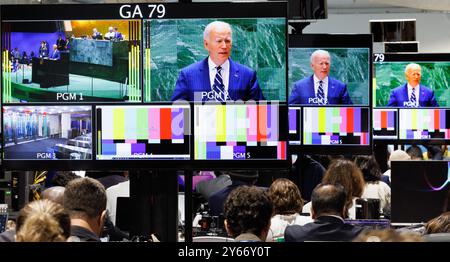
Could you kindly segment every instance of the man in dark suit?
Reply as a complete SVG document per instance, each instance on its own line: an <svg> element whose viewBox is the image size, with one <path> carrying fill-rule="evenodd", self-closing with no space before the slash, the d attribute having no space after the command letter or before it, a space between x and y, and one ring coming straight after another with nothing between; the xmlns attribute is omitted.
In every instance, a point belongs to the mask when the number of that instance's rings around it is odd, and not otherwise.
<svg viewBox="0 0 450 262"><path fill-rule="evenodd" d="M258 83L255 71L230 59L232 44L232 31L231 26L227 23L219 21L215 21L207 25L204 31L204 47L209 53L209 57L203 60L190 65L181 70L173 93L171 99L173 101L179 100L194 101L205 101L209 100L223 102L229 100L265 100Z"/></svg>
<svg viewBox="0 0 450 262"><path fill-rule="evenodd" d="M345 224L343 219L345 211L346 195L345 190L342 185L324 184L319 184L314 190L312 194L312 218L316 221L301 226L297 225L289 226L286 228L284 237L286 242L322 241L352 241L362 230L362 228L347 224Z"/></svg>
<svg viewBox="0 0 450 262"><path fill-rule="evenodd" d="M406 66L405 71L405 77L408 82L392 90L391 91L390 97L388 102L388 106L409 107L437 107L439 106L435 98L433 90L427 87L420 84L421 76L421 68L419 64L411 63Z"/></svg>
<svg viewBox="0 0 450 262"><path fill-rule="evenodd" d="M331 61L329 52L322 50L317 50L312 53L310 60L311 62L311 67L314 73L314 74L296 82L294 84L289 100L289 104L313 104L317 105L338 104L353 104L348 93L346 84L336 79L329 76Z"/></svg>
<svg viewBox="0 0 450 262"><path fill-rule="evenodd" d="M53 45L53 50L51 55L50 58L54 60L59 60L60 58L60 50L59 52L58 48L56 44Z"/></svg>
<svg viewBox="0 0 450 262"><path fill-rule="evenodd" d="M98 28L93 28L93 30L92 39L97 40L102 40L103 38L102 34L96 29Z"/></svg>

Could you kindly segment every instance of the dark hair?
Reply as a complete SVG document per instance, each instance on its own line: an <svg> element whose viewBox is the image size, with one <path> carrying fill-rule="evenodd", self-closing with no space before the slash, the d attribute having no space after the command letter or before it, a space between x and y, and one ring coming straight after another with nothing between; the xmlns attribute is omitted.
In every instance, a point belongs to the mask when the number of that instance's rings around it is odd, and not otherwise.
<svg viewBox="0 0 450 262"><path fill-rule="evenodd" d="M321 183L314 189L312 195L311 199L312 205L312 209L318 217L319 215L326 213L337 214L341 215L346 205L346 194L345 190L343 186L338 184L327 184Z"/></svg>
<svg viewBox="0 0 450 262"><path fill-rule="evenodd" d="M259 236L264 229L269 225L272 213L272 205L265 191L257 187L241 186L232 191L224 203L224 217L227 221L230 235L234 238L243 233L252 233Z"/></svg>
<svg viewBox="0 0 450 262"><path fill-rule="evenodd" d="M69 171L60 171L54 176L53 177L51 181L54 186L60 186L64 187L71 181L75 179L79 178L81 177Z"/></svg>
<svg viewBox="0 0 450 262"><path fill-rule="evenodd" d="M435 145L432 145L427 147L427 151L428 159L431 160L442 160L443 158L443 153L440 147Z"/></svg>
<svg viewBox="0 0 450 262"><path fill-rule="evenodd" d="M410 155L412 160L419 158L419 159L423 159L423 154L421 148L416 145L411 145L406 151L407 154Z"/></svg>
<svg viewBox="0 0 450 262"><path fill-rule="evenodd" d="M450 233L450 212L445 212L439 216L432 219L426 223L425 228L425 234L444 233Z"/></svg>
<svg viewBox="0 0 450 262"><path fill-rule="evenodd" d="M279 214L283 215L287 215L297 213L301 213L303 205L303 201L301 197L300 191L295 183L294 183L288 179L283 178L279 178L273 182L268 191L268 196L271 201L273 205L273 215Z"/></svg>
<svg viewBox="0 0 450 262"><path fill-rule="evenodd" d="M100 215L106 208L106 193L104 188L102 184L96 180L91 178L79 178L69 182L66 187L64 194L64 207L70 212L71 216L77 217L88 218L94 218Z"/></svg>
<svg viewBox="0 0 450 262"><path fill-rule="evenodd" d="M356 156L354 159L355 164L358 166L362 173L365 181L370 182L380 181L382 176L382 173L380 168L374 156L372 155L368 156L364 156L362 155L360 156Z"/></svg>
<svg viewBox="0 0 450 262"><path fill-rule="evenodd" d="M353 197L361 197L364 187L364 179L361 172L357 166L352 161L345 159L338 159L333 161L326 171L323 179L321 183L332 184L339 184L343 186L345 190L347 198L347 202L346 207L347 211L352 205Z"/></svg>

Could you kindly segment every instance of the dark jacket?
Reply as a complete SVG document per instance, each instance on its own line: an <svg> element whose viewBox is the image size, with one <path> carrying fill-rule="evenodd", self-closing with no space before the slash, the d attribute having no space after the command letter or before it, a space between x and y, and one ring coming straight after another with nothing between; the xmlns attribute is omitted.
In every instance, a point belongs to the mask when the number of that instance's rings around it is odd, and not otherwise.
<svg viewBox="0 0 450 262"><path fill-rule="evenodd" d="M284 237L286 242L293 242L316 241L352 241L364 228L354 226L349 224L345 224L343 220L337 217L331 216L321 216L314 221L314 222L306 224L302 226L297 225L289 226L286 228Z"/></svg>

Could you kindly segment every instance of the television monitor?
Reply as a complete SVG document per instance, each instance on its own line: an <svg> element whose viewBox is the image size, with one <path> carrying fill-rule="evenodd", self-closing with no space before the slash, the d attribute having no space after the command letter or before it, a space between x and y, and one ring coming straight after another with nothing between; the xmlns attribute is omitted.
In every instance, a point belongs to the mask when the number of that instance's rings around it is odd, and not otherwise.
<svg viewBox="0 0 450 262"><path fill-rule="evenodd" d="M374 37L374 42L393 42L412 41L416 41L416 19L392 19L390 20L370 20L370 31Z"/></svg>
<svg viewBox="0 0 450 262"><path fill-rule="evenodd" d="M289 135L289 144L290 146L297 145L301 145L302 123L301 113L302 109L303 108L299 107L290 106L288 110Z"/></svg>
<svg viewBox="0 0 450 262"><path fill-rule="evenodd" d="M203 161L213 161L228 168L232 166L239 167L247 165L251 161L263 160L266 166L273 166L287 164L287 107L274 103L248 104L234 104L220 105L216 104L194 105L194 160ZM226 161L222 164L220 161Z"/></svg>
<svg viewBox="0 0 450 262"><path fill-rule="evenodd" d="M391 164L391 223L395 225L424 223L446 211L448 211L450 198L450 161L393 161Z"/></svg>
<svg viewBox="0 0 450 262"><path fill-rule="evenodd" d="M429 108L423 109L399 109L399 139L418 140L426 140L430 139L433 140L437 139L442 140L450 140L450 109L439 109Z"/></svg>
<svg viewBox="0 0 450 262"><path fill-rule="evenodd" d="M289 104L299 104L311 106L343 105L366 106L370 106L371 102L371 71L372 36L367 34L357 35L306 35L289 35L289 42L288 58L289 64L288 84L289 88ZM324 80L324 95L320 97L314 86L314 79L313 75L322 74L328 76ZM328 66L323 62L319 61L326 54L320 54L321 50L328 52L330 58ZM318 61L315 67L312 67L311 58L312 54ZM320 68L322 63L324 68Z"/></svg>
<svg viewBox="0 0 450 262"><path fill-rule="evenodd" d="M3 157L4 161L23 160L54 160L88 160L92 159L92 125L91 106L76 105L66 106L23 106L3 106L3 134L4 150Z"/></svg>
<svg viewBox="0 0 450 262"><path fill-rule="evenodd" d="M125 19L97 20L94 15L91 20L71 19L63 19L70 10L62 8L65 12L60 15L58 20L45 19L36 21L33 16L24 12L20 19L2 19L2 38L8 41L2 41L2 46L4 62L2 67L3 77L3 103L67 103L74 102L78 103L99 102L141 102L140 59L140 38L141 24L140 20Z"/></svg>
<svg viewBox="0 0 450 262"><path fill-rule="evenodd" d="M284 102L286 100L287 64L286 52L287 46L287 26L285 13L277 7L270 16L255 16L258 12L258 6L244 5L235 8L236 14L230 17L213 18L207 17L202 13L196 12L196 16L184 19L175 18L143 20L144 70L144 102L151 102L181 100L192 101L208 101L215 100L214 91L211 87L213 83L214 73L201 73L209 71L208 52L204 44L204 30L209 23L217 21L228 23L232 29L231 50L223 52L231 52L228 73L224 71L225 76L224 84L230 100L275 100ZM259 92L262 92L262 96L258 96ZM247 10L246 14L240 13ZM252 71L257 73L252 76Z"/></svg>
<svg viewBox="0 0 450 262"><path fill-rule="evenodd" d="M190 109L189 105L145 105L133 106L96 106L97 148L97 160L145 160L190 160Z"/></svg>
<svg viewBox="0 0 450 262"><path fill-rule="evenodd" d="M450 79L450 54L425 54L418 53L414 54L374 54L374 88L373 92L374 98L374 107L416 107L417 104L420 107L429 107L450 108L450 88L448 80ZM419 65L421 73L420 82L420 88L418 98L418 103L410 103L410 94L406 94L407 82L405 71L407 66L414 68L415 64ZM434 94L435 104L432 98Z"/></svg>
<svg viewBox="0 0 450 262"><path fill-rule="evenodd" d="M370 140L369 108L345 107L324 107L320 108L314 107L305 107L303 110L303 145L357 145L366 146L370 145Z"/></svg>
<svg viewBox="0 0 450 262"><path fill-rule="evenodd" d="M389 108L378 108L373 110L373 139L398 139L398 129L397 127L398 113L397 109Z"/></svg>

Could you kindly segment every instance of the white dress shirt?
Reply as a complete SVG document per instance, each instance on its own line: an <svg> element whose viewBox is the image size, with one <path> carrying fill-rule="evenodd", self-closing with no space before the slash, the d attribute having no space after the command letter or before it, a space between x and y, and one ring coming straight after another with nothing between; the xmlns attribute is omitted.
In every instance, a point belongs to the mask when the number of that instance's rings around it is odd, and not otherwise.
<svg viewBox="0 0 450 262"><path fill-rule="evenodd" d="M420 89L419 91L420 87L420 84L418 84L415 88L414 86L414 91L416 98L416 102L414 106L417 107L419 106L419 97L420 91L419 93ZM410 102L411 100L411 95L413 91L413 87L408 83L407 85L408 93L408 98Z"/></svg>
<svg viewBox="0 0 450 262"><path fill-rule="evenodd" d="M224 86L224 90L228 91L229 81L229 75L230 65L229 60L227 60L221 65L220 66L222 67L221 72L221 74L223 81ZM212 61L210 57L208 57L209 74L210 82L210 86L212 87L214 83L214 81L217 71L217 65Z"/></svg>
<svg viewBox="0 0 450 262"><path fill-rule="evenodd" d="M321 81L323 82L322 85L324 93L324 98L327 98L328 96L328 76ZM314 81L314 91L317 98L318 87L319 89L319 83L321 80L314 75L313 77Z"/></svg>

